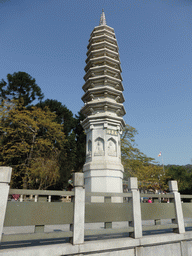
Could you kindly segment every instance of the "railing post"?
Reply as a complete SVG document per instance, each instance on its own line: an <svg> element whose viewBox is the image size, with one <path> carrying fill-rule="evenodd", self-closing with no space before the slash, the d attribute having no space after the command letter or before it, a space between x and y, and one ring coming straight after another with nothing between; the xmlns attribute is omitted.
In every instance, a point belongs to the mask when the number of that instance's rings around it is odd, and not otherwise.
<svg viewBox="0 0 192 256"><path fill-rule="evenodd" d="M74 211L73 224L71 225L71 229L73 232L73 236L72 243L75 244L79 244L84 243L84 236L85 208L85 198L84 179L84 175L85 174L76 172L76 173L73 174L73 180L74 190L75 194L73 202L74 202Z"/></svg>
<svg viewBox="0 0 192 256"><path fill-rule="evenodd" d="M155 225L161 225L161 219L155 219L154 222ZM159 198L154 198L154 203L160 203L160 202Z"/></svg>
<svg viewBox="0 0 192 256"><path fill-rule="evenodd" d="M185 230L184 221L182 207L180 193L178 191L177 181L169 181L168 184L169 184L169 188L170 192L174 195L174 200L176 215L176 221L178 225L178 229L175 229L174 232L183 233L185 233Z"/></svg>
<svg viewBox="0 0 192 256"><path fill-rule="evenodd" d="M9 185L11 178L12 168L10 167L0 167L0 241L1 241L3 229L4 222L6 210L7 202L8 201L9 189L10 186Z"/></svg>
<svg viewBox="0 0 192 256"><path fill-rule="evenodd" d="M38 202L38 195L35 195L35 197L34 202Z"/></svg>
<svg viewBox="0 0 192 256"><path fill-rule="evenodd" d="M134 233L130 235L135 238L139 238L142 237L142 228L141 211L140 198L140 194L138 189L137 178L135 177L130 177L128 180L128 191L131 191L132 193L132 198L131 198L133 213L133 220L130 226L133 226L134 228Z"/></svg>
<svg viewBox="0 0 192 256"><path fill-rule="evenodd" d="M20 200L19 198L20 202L23 202L23 195L20 195Z"/></svg>
<svg viewBox="0 0 192 256"><path fill-rule="evenodd" d="M112 222L105 222L104 224L104 228L107 229L112 228ZM104 199L104 203L111 203L111 197L105 197Z"/></svg>

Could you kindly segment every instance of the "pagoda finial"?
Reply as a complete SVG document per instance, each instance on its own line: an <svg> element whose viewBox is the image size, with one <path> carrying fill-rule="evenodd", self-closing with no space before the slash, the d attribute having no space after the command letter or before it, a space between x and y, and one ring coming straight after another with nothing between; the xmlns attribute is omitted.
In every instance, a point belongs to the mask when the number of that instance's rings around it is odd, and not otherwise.
<svg viewBox="0 0 192 256"><path fill-rule="evenodd" d="M102 13L100 19L100 21L99 25L106 25L106 20L105 16L104 9L102 9Z"/></svg>

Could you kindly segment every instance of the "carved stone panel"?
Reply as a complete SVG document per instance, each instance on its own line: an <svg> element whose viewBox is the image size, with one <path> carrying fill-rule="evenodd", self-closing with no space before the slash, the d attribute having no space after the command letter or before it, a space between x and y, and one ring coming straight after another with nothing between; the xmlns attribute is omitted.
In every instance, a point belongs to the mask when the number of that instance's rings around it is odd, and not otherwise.
<svg viewBox="0 0 192 256"><path fill-rule="evenodd" d="M117 156L117 147L116 142L113 138L109 138L111 139L108 139L107 145L108 153L109 156Z"/></svg>
<svg viewBox="0 0 192 256"><path fill-rule="evenodd" d="M98 137L95 141L95 150L94 155L97 156L103 156L104 154L104 140L103 139L99 137L99 139Z"/></svg>
<svg viewBox="0 0 192 256"><path fill-rule="evenodd" d="M90 139L88 142L88 146L87 157L91 157L92 149L92 141Z"/></svg>

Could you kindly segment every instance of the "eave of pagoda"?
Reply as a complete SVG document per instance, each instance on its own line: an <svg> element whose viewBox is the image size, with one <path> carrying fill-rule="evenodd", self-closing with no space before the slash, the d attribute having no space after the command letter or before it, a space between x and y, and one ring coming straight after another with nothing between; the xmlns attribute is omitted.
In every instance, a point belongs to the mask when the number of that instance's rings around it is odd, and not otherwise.
<svg viewBox="0 0 192 256"><path fill-rule="evenodd" d="M114 57L119 60L119 55L118 51L114 51L109 49L105 47L95 50L90 51L88 56L85 62L87 63L89 60L89 59L100 56L106 56L104 55L105 53L107 57L108 56L112 58L114 58Z"/></svg>
<svg viewBox="0 0 192 256"><path fill-rule="evenodd" d="M113 88L109 86L104 86L101 88L92 88L88 89L84 95L83 94L82 100L84 103L88 103L86 102L91 101L96 98L105 98L107 97L111 99L116 102L123 103L125 100L122 92Z"/></svg>
<svg viewBox="0 0 192 256"><path fill-rule="evenodd" d="M123 85L121 80L107 75L101 75L103 76L92 77L88 79L82 87L85 92L90 88L97 87L102 87L104 85L109 85L113 87L118 90L123 91L124 91Z"/></svg>
<svg viewBox="0 0 192 256"><path fill-rule="evenodd" d="M117 41L116 38L111 37L105 34L102 35L98 36L96 36L92 37L87 47L89 50L89 48L91 44L100 42L105 40L112 44L117 45Z"/></svg>
<svg viewBox="0 0 192 256"><path fill-rule="evenodd" d="M89 129L90 126L96 124L109 124L116 125L118 128L118 125L121 131L126 124L122 117L117 116L113 115L109 115L106 113L100 113L99 115L87 116L81 123L84 128L85 129Z"/></svg>
<svg viewBox="0 0 192 256"><path fill-rule="evenodd" d="M84 78L85 81L90 78L93 77L104 75L106 75L120 79L122 82L122 78L120 70L119 70L115 68L113 68L107 65L101 65L103 66L99 66L91 67L85 75Z"/></svg>
<svg viewBox="0 0 192 256"><path fill-rule="evenodd" d="M91 51L96 50L97 50L101 49L106 48L110 50L118 53L118 45L115 45L110 43L106 41L102 41L102 42L91 44L89 49L88 50L86 54L87 56L89 55Z"/></svg>
<svg viewBox="0 0 192 256"><path fill-rule="evenodd" d="M87 64L84 69L87 72L89 68L93 67L94 65L96 66L100 66L105 64L106 61L106 64L114 68L116 68L120 70L121 70L120 65L120 61L113 58L111 58L107 56L101 56L99 57L93 58L89 59L89 60Z"/></svg>
<svg viewBox="0 0 192 256"><path fill-rule="evenodd" d="M103 29L105 29L105 28L111 31L112 32L114 32L114 29L111 27L107 25L101 25L94 27L94 28L91 34L95 31Z"/></svg>
<svg viewBox="0 0 192 256"><path fill-rule="evenodd" d="M105 34L109 36L109 37L116 38L115 35L115 33L105 28L104 29L95 31L96 30L93 31L89 40L89 43L93 37L95 37Z"/></svg>
<svg viewBox="0 0 192 256"><path fill-rule="evenodd" d="M80 111L86 116L91 115L97 114L101 113L106 112L109 114L114 113L115 115L123 117L126 113L125 109L124 108L123 104L115 102L109 99L104 99L100 98L102 99L96 99L92 101L89 102L82 107Z"/></svg>

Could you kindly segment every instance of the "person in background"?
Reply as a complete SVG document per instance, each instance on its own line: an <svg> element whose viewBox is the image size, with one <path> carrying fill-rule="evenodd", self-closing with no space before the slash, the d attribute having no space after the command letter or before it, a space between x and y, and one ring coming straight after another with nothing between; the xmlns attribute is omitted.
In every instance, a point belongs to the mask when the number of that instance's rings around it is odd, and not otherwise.
<svg viewBox="0 0 192 256"><path fill-rule="evenodd" d="M18 200L20 196L19 194L12 194L12 201L18 201Z"/></svg>

